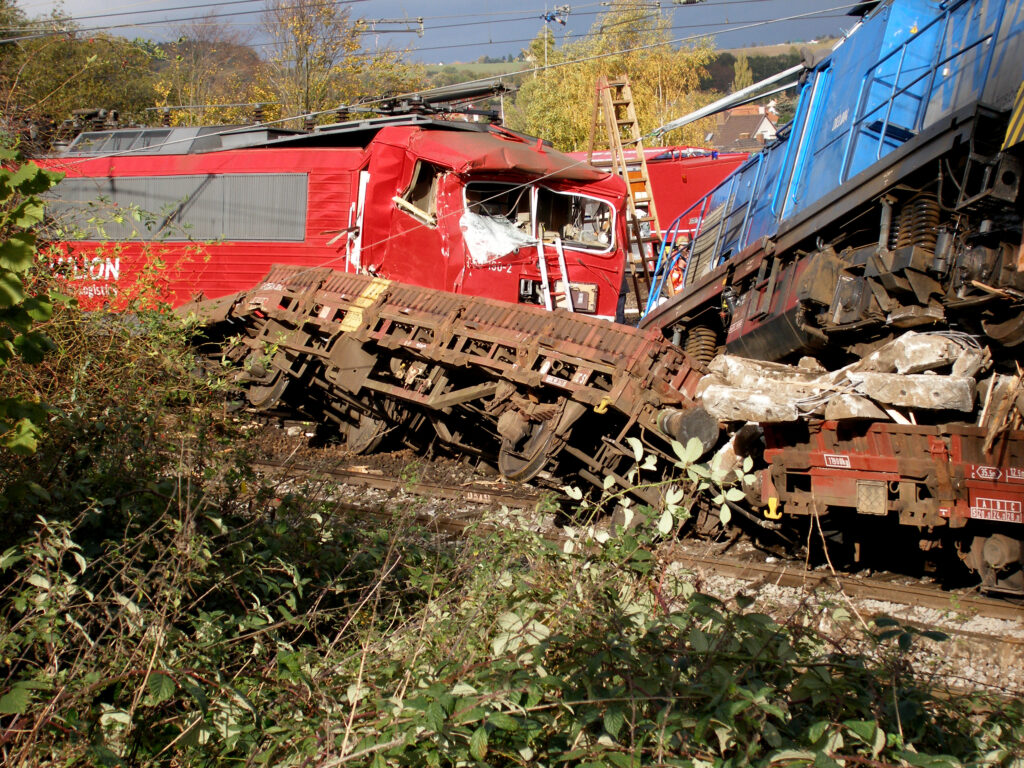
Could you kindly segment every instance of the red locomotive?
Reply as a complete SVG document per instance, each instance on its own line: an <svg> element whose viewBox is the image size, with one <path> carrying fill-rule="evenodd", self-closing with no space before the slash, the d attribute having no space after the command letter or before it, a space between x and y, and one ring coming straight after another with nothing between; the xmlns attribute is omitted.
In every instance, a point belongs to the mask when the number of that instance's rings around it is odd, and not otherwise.
<svg viewBox="0 0 1024 768"><path fill-rule="evenodd" d="M625 186L620 178L555 150L543 142L494 125L407 115L343 123L309 132L280 131L257 127L112 129L82 133L62 154L39 162L65 174L47 209L60 242L50 254L70 278L71 290L88 306L118 306L145 287L175 307L198 296L214 298L253 286L276 263L362 273L419 286L612 318L617 312L626 261ZM696 199L731 169L734 162L692 185L686 197Z"/></svg>

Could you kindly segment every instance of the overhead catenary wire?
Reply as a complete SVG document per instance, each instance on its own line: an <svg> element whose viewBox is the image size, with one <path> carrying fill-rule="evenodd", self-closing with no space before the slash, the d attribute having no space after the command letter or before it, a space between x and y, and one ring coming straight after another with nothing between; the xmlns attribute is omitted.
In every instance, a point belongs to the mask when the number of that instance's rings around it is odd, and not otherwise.
<svg viewBox="0 0 1024 768"><path fill-rule="evenodd" d="M147 10L127 11L119 11L112 9L109 13L74 15L47 17L59 21L78 21L129 15L133 13L142 14L164 13L173 10L209 10L231 5L260 3L262 7L250 13L263 13L266 9L265 0L214 0L213 2ZM477 12L472 15L479 17L490 16L521 16L526 13L528 18L534 18L543 9L518 9L514 11ZM466 14L447 14L432 16L423 16L424 20L451 19L464 19ZM773 0L719 0L711 5L722 4L769 2ZM588 3L574 6L578 9L582 8L601 7L602 3ZM145 3L130 4L121 8L130 8L140 5L154 3L160 0L150 0ZM365 2L369 0L347 0L347 4ZM320 5L333 5L338 3L325 0Z"/></svg>
<svg viewBox="0 0 1024 768"><path fill-rule="evenodd" d="M569 62L561 62L543 67L536 67L520 71L513 74L528 74L532 72L556 68L631 52L685 42L701 36L688 36L674 40L644 45L618 51L596 55ZM358 105L348 105L309 113L302 115L265 122L259 125L268 126L293 120L333 113ZM348 253L340 253L335 257L325 260L321 263L307 268L309 270L333 266L342 262L348 263ZM363 248L378 247L387 243L398 235L389 235L377 242L364 244ZM525 187L543 181L553 174L547 174L518 186ZM814 15L815 11L803 14L797 14L789 18L777 20L784 21ZM480 78L463 83L467 85L484 82L495 78ZM120 152L110 153L101 157L110 157L131 154L128 150ZM165 146L185 141L192 141L192 138L173 141L168 141L156 146ZM854 6L859 3L851 3L826 10L833 11ZM398 99L427 93L431 91L406 93ZM385 101L385 98L359 104L363 107ZM86 162L97 159L95 156L73 162ZM586 162L582 159L575 161L573 165L581 165ZM229 133L233 129L228 129L213 136ZM751 24L739 25L740 29L749 28ZM419 226L426 227L422 222Z"/></svg>
<svg viewBox="0 0 1024 768"><path fill-rule="evenodd" d="M641 45L615 51L602 53L573 60L526 68L496 77L486 77L465 81L459 84L466 86L488 82L500 81L502 77L510 77L531 74L630 53L678 44L702 38L704 35L690 35L679 38ZM359 108L365 108L397 99L428 95L442 88L408 92L394 96L363 101L353 104L339 105L326 109L260 122L259 126L272 126L296 120L302 120ZM850 2L818 11L807 12L777 19L769 23L778 23L856 7L861 2ZM753 22L734 26L728 31L739 31L762 25L766 22ZM190 139L169 140L151 147L155 149L192 140ZM104 155L101 157L115 157L133 154L129 149ZM223 131L209 134L210 136L223 135L237 131L237 128L230 128ZM89 157L76 162L86 162L97 158Z"/></svg>
<svg viewBox="0 0 1024 768"><path fill-rule="evenodd" d="M667 31L682 29L702 29L718 27L725 27L717 32L707 32L678 39L685 41L699 40L715 34L726 33L784 22L796 18L846 18L845 14L836 14L823 11L813 11L794 17L786 17L775 19L764 19L754 20L741 25L736 25L731 22L711 22L699 24L672 25ZM478 47L489 44L475 40L472 42L431 46L416 46L416 52L453 50L463 48ZM562 40L574 41L591 37L591 32L570 33L562 34ZM503 39L500 44L506 45L532 42L536 37L529 38ZM249 44L250 48L263 48L281 45L277 40L259 43ZM454 26L473 26L477 22L468 22L464 25L451 25ZM523 73L520 71L503 74L509 76ZM621 51L606 54L607 56L620 55ZM676 42L671 40L657 45L667 45ZM855 2L841 8L856 7ZM523 70L530 73L536 70ZM544 69L542 65L537 71Z"/></svg>
<svg viewBox="0 0 1024 768"><path fill-rule="evenodd" d="M49 36L73 33L85 34L115 30L138 29L155 26L164 26L192 21L201 22L210 19L210 10L222 6L259 2L259 0L220 0L201 6L174 6L180 8L208 9L206 14L172 19L161 19L137 22L56 30L50 33L0 40L0 44ZM719 0L715 2L702 3L703 8L732 5L763 4L777 0ZM494 15L506 16L505 22L525 21L536 17L532 11L519 10L515 12L502 12ZM266 14L266 6L257 9L214 15L213 24L224 18L261 14ZM488 21L468 21L447 25L430 25L429 31L493 23ZM70 21L128 15L124 14L96 14L76 17L55 17L55 21ZM587 4L574 7L573 16L598 16L608 11L584 12L578 9L597 7L604 4ZM447 46L417 47L418 51L451 49L487 44L482 42ZM325 0L313 5L356 4L367 0ZM529 42L534 38L509 39L501 39L502 44ZM585 37L590 33L565 32L563 39ZM704 23L700 27L728 26L731 21ZM460 16L424 16L424 21L447 18L465 18ZM167 11L165 10L139 11L140 15ZM748 23L773 23L777 20L767 19ZM259 43L252 47L264 47L274 43ZM807 12L819 16L825 15L824 11ZM685 25L674 25L669 29L680 29Z"/></svg>
<svg viewBox="0 0 1024 768"><path fill-rule="evenodd" d="M195 16L176 19L167 19L81 28L59 29L52 32L0 40L0 44L24 41L54 35L60 35L74 33L104 32L117 29L136 29L148 26L160 26L190 21L208 19L209 13L202 16ZM349 5L369 1L367 0L323 0L314 4L319 6ZM218 18L236 16L267 13L267 8L257 10L239 11L218 15ZM240 2L240 3L251 2L255 0L226 0L227 3ZM284 6L285 9L299 6Z"/></svg>
<svg viewBox="0 0 1024 768"><path fill-rule="evenodd" d="M131 13L142 14L164 13L175 10L212 10L220 7L246 4L265 3L265 0L216 0L212 2L148 10L122 11L117 8L129 9L155 3L161 0L146 0L146 2L134 3L114 8L105 13L56 16L47 17L47 20L60 21L79 21L130 15ZM607 2L596 2L569 6L574 17L581 15L592 16L607 12L615 4ZM511 11L474 12L474 17L515 16L522 18L536 18L537 14L542 13L547 9L536 8ZM702 4L704 8L732 5L766 4L777 0L706 0ZM427 15L423 16L425 21L449 19L464 19L466 14L443 14L431 16ZM596 8L604 10L582 13L581 9ZM337 0L349 4L369 0ZM266 5L251 12L263 14ZM324 4L339 4L325 0ZM34 3L27 7L37 6L42 3ZM676 10L673 6L666 10Z"/></svg>
<svg viewBox="0 0 1024 768"><path fill-rule="evenodd" d="M211 9L225 6L257 3L263 0L222 0L202 5L189 5L135 12L140 15L163 13L173 10L207 10L203 15L182 17L175 19L155 19L106 25L97 25L55 30L51 27L49 32L41 35L19 37L0 41L0 43L15 42L42 36L64 34L71 31L81 33L100 32L118 29L134 29L152 26L163 26L191 21L203 21L211 18ZM127 16L132 14L119 12L73 16L52 16L47 21L54 23L64 22L68 23L107 18L117 18ZM214 20L230 17L253 15L265 15L269 9L264 5L256 9L212 15ZM323 0L305 5L315 7L341 5L355 5L369 0ZM526 21L536 16L528 12L518 11L500 13L504 16L515 16L509 21ZM493 23L489 21L484 21L434 27L432 29ZM464 18L464 16L443 16L439 17L422 17L424 21L435 18ZM300 6L285 4L281 7L282 11ZM416 16L415 21L419 21L420 17ZM747 2L752 0L741 0Z"/></svg>

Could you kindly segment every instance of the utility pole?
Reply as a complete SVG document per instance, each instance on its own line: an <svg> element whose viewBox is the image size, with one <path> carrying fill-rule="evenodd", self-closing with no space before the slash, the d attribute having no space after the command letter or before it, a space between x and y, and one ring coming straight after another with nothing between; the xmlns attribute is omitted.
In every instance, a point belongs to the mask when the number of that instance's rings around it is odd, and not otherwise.
<svg viewBox="0 0 1024 768"><path fill-rule="evenodd" d="M548 51L549 43L553 40L550 25L553 21L565 26L572 7L568 5L559 5L552 11L546 11L539 17L545 22L544 61L544 67L547 68L548 64Z"/></svg>

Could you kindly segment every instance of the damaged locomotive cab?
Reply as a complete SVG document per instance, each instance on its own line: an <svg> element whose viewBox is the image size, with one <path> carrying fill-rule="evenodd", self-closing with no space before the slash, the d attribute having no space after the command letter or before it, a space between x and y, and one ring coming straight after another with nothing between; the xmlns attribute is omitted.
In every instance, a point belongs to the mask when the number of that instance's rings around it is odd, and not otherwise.
<svg viewBox="0 0 1024 768"><path fill-rule="evenodd" d="M394 197L394 201L399 208L429 226L433 227L437 226L437 195L439 180L443 170L427 162L419 161L416 165L410 185L403 195Z"/></svg>

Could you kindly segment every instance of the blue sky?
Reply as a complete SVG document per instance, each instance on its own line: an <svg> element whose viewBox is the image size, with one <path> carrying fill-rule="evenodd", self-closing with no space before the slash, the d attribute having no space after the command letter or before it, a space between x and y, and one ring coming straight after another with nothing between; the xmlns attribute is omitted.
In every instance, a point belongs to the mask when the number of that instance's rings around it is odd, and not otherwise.
<svg viewBox="0 0 1024 768"><path fill-rule="evenodd" d="M412 47L414 59L426 62L472 61L484 55L498 57L518 53L544 27L543 15L554 13L566 23L549 22L558 40L587 33L608 3L597 2L562 3L531 0L515 3L486 0L432 0L428 3L402 0L349 0L352 18L398 22L381 24L364 38L365 47ZM852 0L704 0L699 4L680 6L670 0L649 3L652 13L672 14L674 38L702 35L714 36L719 48L766 43L798 42L836 34L852 26L854 19L845 15ZM54 10L75 18L81 28L104 28L127 37L145 37L157 40L172 39L183 20L216 9L223 23L258 36L259 11L265 6L263 0L213 0L201 4L193 0L67 0L58 6L51 0L19 0L20 7L31 15L44 15ZM419 28L418 18L423 17L423 36L398 30ZM821 15L793 18L817 12Z"/></svg>

